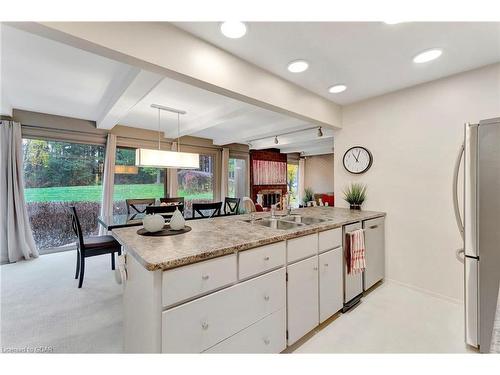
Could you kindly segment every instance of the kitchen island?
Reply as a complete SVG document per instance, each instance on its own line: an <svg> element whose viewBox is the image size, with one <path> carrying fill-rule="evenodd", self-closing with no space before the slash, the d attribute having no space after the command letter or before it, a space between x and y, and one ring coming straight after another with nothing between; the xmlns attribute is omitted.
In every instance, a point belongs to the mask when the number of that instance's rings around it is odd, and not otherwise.
<svg viewBox="0 0 500 375"><path fill-rule="evenodd" d="M127 278L124 282L124 306L125 352L280 352L342 308L346 292L345 283L352 275L346 275L342 248L345 231L361 228L364 223L370 223L369 228L383 231L384 213L328 207L312 207L294 210L291 216L269 220L270 213L256 213L253 218L246 215L187 221L192 230L186 234L164 237L149 237L137 235L137 228L120 228L113 231L114 237L123 245L126 255ZM324 278L319 266L322 261L325 269ZM359 274L355 280L363 280Z"/></svg>

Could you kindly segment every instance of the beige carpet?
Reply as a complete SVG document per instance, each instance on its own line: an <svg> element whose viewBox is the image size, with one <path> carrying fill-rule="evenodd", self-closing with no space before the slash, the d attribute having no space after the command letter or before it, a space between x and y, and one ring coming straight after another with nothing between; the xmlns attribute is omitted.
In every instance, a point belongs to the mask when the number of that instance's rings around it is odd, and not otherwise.
<svg viewBox="0 0 500 375"><path fill-rule="evenodd" d="M77 288L77 282L74 278L76 256L75 251L40 256L38 259L0 266L1 280L1 321L0 344L2 352L17 350L43 350L63 353L88 352L122 352L122 287L115 282L109 255L87 258L85 279L82 290Z"/></svg>

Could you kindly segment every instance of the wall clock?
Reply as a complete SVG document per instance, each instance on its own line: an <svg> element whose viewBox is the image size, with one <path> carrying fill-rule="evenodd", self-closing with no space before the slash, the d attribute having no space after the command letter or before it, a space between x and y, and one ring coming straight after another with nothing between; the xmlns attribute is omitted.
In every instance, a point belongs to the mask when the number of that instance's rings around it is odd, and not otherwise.
<svg viewBox="0 0 500 375"><path fill-rule="evenodd" d="M373 159L371 152L367 149L358 145L347 150L344 155L343 160L343 164L345 169L349 172L353 174L361 174L367 171L372 165Z"/></svg>

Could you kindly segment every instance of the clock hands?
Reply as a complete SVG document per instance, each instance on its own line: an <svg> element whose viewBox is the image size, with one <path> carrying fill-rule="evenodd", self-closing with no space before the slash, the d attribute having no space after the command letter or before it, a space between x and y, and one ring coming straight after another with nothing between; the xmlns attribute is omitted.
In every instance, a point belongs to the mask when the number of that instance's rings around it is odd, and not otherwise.
<svg viewBox="0 0 500 375"><path fill-rule="evenodd" d="M358 154L357 158L354 154L354 152L352 152L352 154L358 164L359 160L359 158L361 150L358 152Z"/></svg>

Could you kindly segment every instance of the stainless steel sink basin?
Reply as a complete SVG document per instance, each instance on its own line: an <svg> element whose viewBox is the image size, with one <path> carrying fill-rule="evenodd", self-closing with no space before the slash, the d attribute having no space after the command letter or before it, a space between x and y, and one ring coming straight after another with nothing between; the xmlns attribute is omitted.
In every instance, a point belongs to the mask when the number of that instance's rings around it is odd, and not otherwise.
<svg viewBox="0 0 500 375"><path fill-rule="evenodd" d="M279 218L280 220L292 222L306 224L304 225L316 224L328 221L328 219L324 219L311 217L305 217L298 215L290 215L282 217Z"/></svg>
<svg viewBox="0 0 500 375"><path fill-rule="evenodd" d="M272 229L277 229L284 230L295 229L303 226L306 224L300 223L287 221L275 219L267 218L264 219L256 220L252 223L254 224L268 227ZM246 221L250 223L252 222L250 221Z"/></svg>

